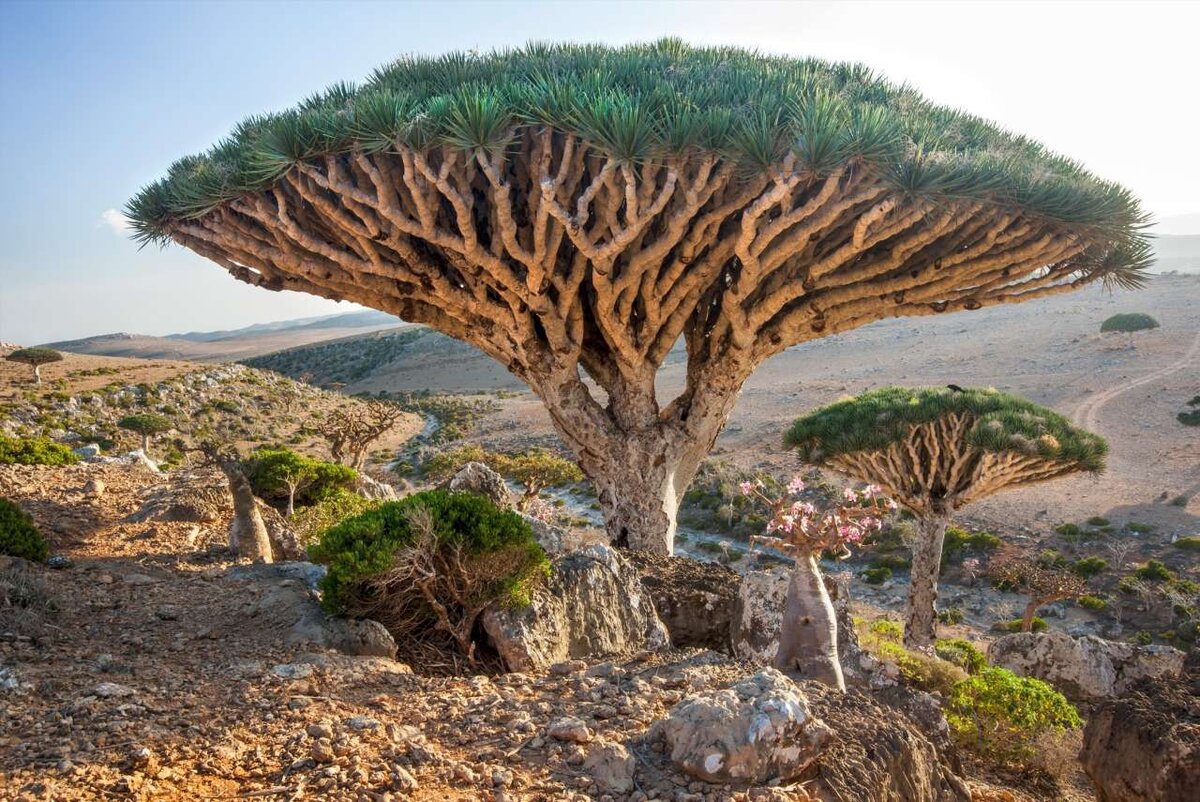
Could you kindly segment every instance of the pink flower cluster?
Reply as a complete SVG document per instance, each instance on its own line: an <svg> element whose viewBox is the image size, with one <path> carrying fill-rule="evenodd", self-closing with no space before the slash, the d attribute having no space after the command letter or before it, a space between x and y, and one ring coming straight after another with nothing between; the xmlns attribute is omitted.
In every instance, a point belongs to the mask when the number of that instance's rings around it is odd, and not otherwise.
<svg viewBox="0 0 1200 802"><path fill-rule="evenodd" d="M841 503L819 515L813 504L794 497L803 492L806 486L802 478L796 475L788 484L784 495L778 498L769 497L765 491L765 484L760 480L741 482L739 487L743 495L758 499L769 508L771 515L766 526L766 531L788 545L805 550L840 547L860 543L866 535L882 528L882 515L897 508L895 501L881 496L882 488L871 484L860 490L847 489L843 491Z"/></svg>

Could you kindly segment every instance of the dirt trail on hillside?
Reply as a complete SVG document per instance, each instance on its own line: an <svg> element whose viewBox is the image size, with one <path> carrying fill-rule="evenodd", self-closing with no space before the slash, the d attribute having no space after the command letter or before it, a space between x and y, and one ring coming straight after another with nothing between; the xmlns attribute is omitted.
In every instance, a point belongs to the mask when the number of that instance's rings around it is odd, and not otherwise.
<svg viewBox="0 0 1200 802"><path fill-rule="evenodd" d="M1071 416L1072 423L1092 431L1098 428L1098 417L1101 410L1112 400L1136 388L1167 377L1194 364L1200 356L1200 332L1197 332L1191 346L1183 358L1176 362L1132 380L1122 382L1092 396L1087 399L1074 410ZM1196 369L1200 372L1200 364Z"/></svg>

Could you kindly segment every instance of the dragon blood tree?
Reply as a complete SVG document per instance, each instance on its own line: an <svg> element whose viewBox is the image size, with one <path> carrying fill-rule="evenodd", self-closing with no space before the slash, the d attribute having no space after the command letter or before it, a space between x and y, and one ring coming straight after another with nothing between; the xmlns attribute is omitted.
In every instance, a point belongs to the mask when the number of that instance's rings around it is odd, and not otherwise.
<svg viewBox="0 0 1200 802"><path fill-rule="evenodd" d="M887 387L829 405L796 421L785 437L786 444L798 448L803 461L824 466L877 485L916 515L919 530L913 548L904 637L906 647L929 650L935 640L937 586L946 527L952 513L968 504L1006 488L1038 482L1077 472L1097 473L1103 470L1108 446L1102 438L1073 426L1064 417L1026 400L992 390Z"/></svg>
<svg viewBox="0 0 1200 802"><path fill-rule="evenodd" d="M846 490L841 503L819 515L813 504L797 498L805 486L802 478L796 477L788 484L786 493L776 498L768 495L762 482L742 482L741 493L766 505L770 514L766 527L767 535L751 537L751 547L765 546L788 555L794 561L783 611L775 667L795 677L817 680L843 691L845 686L837 648L837 618L819 567L822 551L833 551L840 559L849 556L848 545L860 542L865 535L880 528L882 515L895 508L895 502L878 496L879 487L871 486L859 491Z"/></svg>
<svg viewBox="0 0 1200 802"><path fill-rule="evenodd" d="M536 45L491 54L406 58L377 71L360 88L340 83L288 112L251 117L208 152L183 159L128 203L126 211L140 241L189 247L251 285L352 301L419 322L479 347L528 384L543 400L556 428L597 489L609 531L617 544L663 552L672 547L678 501L722 428L747 377L762 361L792 345L895 316L929 315L1042 298L1098 281L1136 287L1150 259L1137 202L1125 189L1090 176L1075 163L963 113L935 105L856 66L763 55L731 48L693 48L675 39L619 48L590 45ZM669 351L683 341L687 375L677 398L659 400L654 380Z"/></svg>

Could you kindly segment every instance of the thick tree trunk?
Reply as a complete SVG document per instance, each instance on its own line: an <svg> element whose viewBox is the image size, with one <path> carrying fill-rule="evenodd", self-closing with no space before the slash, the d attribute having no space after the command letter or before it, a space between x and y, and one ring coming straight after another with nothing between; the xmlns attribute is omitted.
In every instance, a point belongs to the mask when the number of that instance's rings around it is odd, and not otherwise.
<svg viewBox="0 0 1200 802"><path fill-rule="evenodd" d="M295 507L294 502L296 491L296 484L288 484L288 491L289 492L286 512L286 516L289 518L293 517L295 513Z"/></svg>
<svg viewBox="0 0 1200 802"><path fill-rule="evenodd" d="M611 541L619 547L669 554L673 551L679 497L675 480L680 461L672 454L673 448L653 437L649 443L635 437L620 444L615 454L598 470L593 469L586 471L597 489L599 502Z"/></svg>
<svg viewBox="0 0 1200 802"><path fill-rule="evenodd" d="M209 455L214 457L228 481L233 501L234 515L230 525L229 548L242 559L253 561L273 562L269 533L260 513L250 483L235 458L210 450Z"/></svg>
<svg viewBox="0 0 1200 802"><path fill-rule="evenodd" d="M149 454L149 446L150 438L149 434L142 434L142 451L148 458Z"/></svg>
<svg viewBox="0 0 1200 802"><path fill-rule="evenodd" d="M798 679L812 679L844 691L845 686L838 655L836 613L820 573L817 553L798 554L790 579L775 664L778 669Z"/></svg>
<svg viewBox="0 0 1200 802"><path fill-rule="evenodd" d="M35 384L40 386L41 382L40 365L33 365L32 369L34 381Z"/></svg>
<svg viewBox="0 0 1200 802"><path fill-rule="evenodd" d="M945 531L949 518L946 512L936 512L918 521L918 539L914 545L907 599L904 644L907 648L927 652L932 650L936 636L937 613L936 609L937 589Z"/></svg>

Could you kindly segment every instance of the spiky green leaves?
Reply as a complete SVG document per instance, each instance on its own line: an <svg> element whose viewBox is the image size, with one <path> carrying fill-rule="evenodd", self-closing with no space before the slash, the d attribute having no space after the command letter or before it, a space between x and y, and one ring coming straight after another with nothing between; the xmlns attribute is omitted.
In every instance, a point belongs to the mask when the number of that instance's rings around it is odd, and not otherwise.
<svg viewBox="0 0 1200 802"><path fill-rule="evenodd" d="M882 451L907 437L913 427L961 413L969 416L973 424L965 436L968 444L987 452L1011 452L1074 465L1081 471L1100 472L1104 468L1107 445L1103 438L1076 427L1057 413L1021 398L991 389L970 388L960 392L946 388L919 388L885 387L823 407L795 421L785 436L785 444L798 449L802 459L819 464L841 454Z"/></svg>
<svg viewBox="0 0 1200 802"><path fill-rule="evenodd" d="M1010 134L978 118L929 103L908 87L896 87L861 66L770 56L734 48L696 48L674 39L622 47L540 44L488 54L456 53L434 58L406 58L376 72L361 88L342 83L311 97L290 112L251 118L207 154L178 161L165 180L146 188L126 206L139 240L166 242L172 221L202 216L242 193L266 190L299 162L352 151L376 152L402 145L424 150L440 147L495 154L507 148L523 126L547 126L582 137L595 149L623 161L634 162L705 151L736 161L747 171L769 170L791 152L799 168L821 175L853 160L871 165L900 191L924 198L978 198L1086 229L1099 244L1093 259L1111 272L1130 266L1116 282L1129 285L1149 259L1139 230L1144 221L1135 199L1124 189L1095 179L1075 163L1052 154L1036 142ZM1110 263L1115 259L1132 259L1131 265Z"/></svg>

